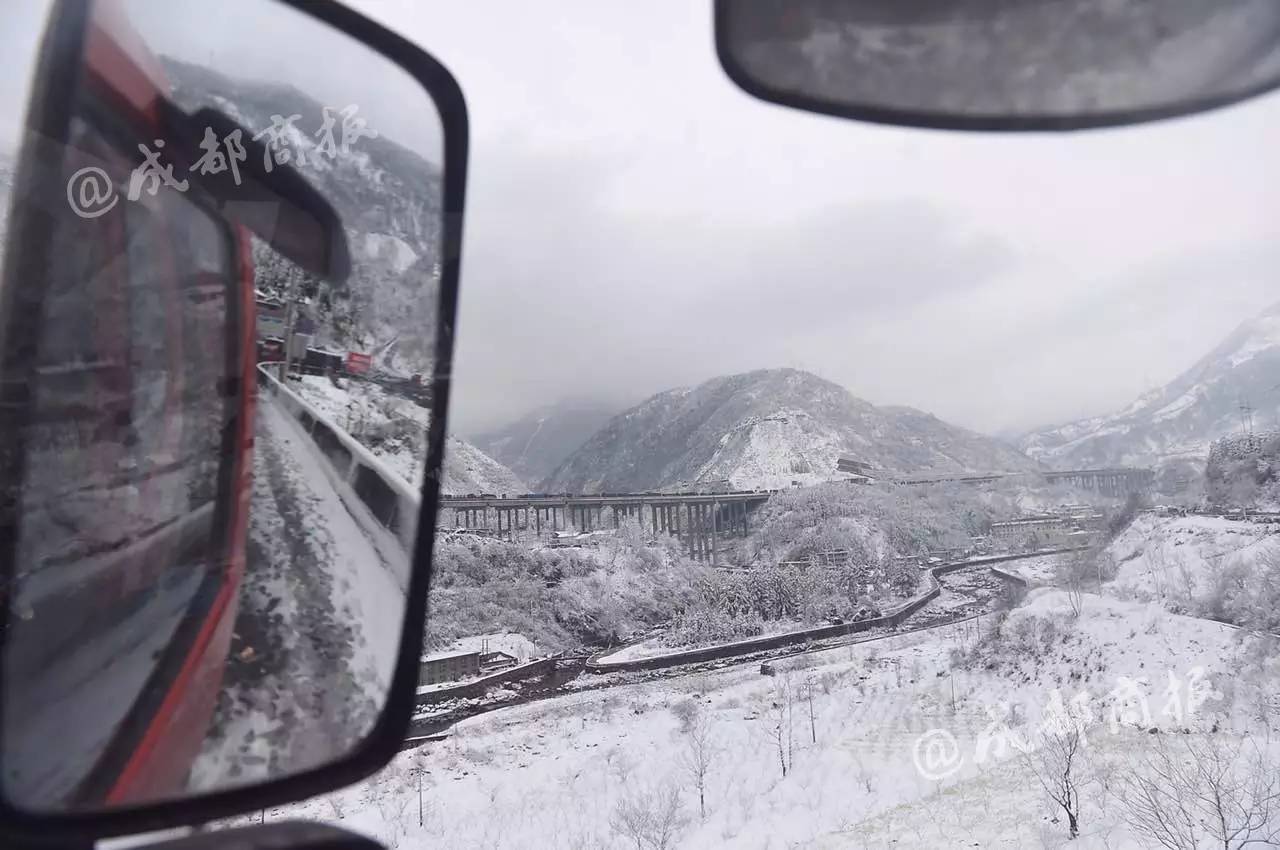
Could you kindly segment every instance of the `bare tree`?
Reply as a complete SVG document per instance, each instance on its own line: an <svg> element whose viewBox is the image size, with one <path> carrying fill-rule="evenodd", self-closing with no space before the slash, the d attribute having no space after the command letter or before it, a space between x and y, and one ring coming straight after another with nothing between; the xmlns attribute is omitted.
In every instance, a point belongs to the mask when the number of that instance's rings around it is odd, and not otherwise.
<svg viewBox="0 0 1280 850"><path fill-rule="evenodd" d="M659 789L628 793L616 807L611 820L611 825L614 830L635 843L637 850L668 850L673 847L687 823L680 800L678 787L667 785Z"/></svg>
<svg viewBox="0 0 1280 850"><path fill-rule="evenodd" d="M685 745L680 757L681 766L689 776L698 792L699 797L700 817L705 821L706 811L706 786L707 778L717 754L712 729L711 719L703 712L699 711L692 717L682 730Z"/></svg>
<svg viewBox="0 0 1280 850"><path fill-rule="evenodd" d="M420 749L415 752L411 768L416 778L416 787L418 803L418 823L419 827L423 827L425 823L425 818L423 792L423 775L426 771L426 762L424 750Z"/></svg>
<svg viewBox="0 0 1280 850"><path fill-rule="evenodd" d="M787 753L785 743L784 725L785 721L784 709L781 704L775 703L773 707L773 718L774 724L773 733L781 770L782 778L786 777L788 769Z"/></svg>
<svg viewBox="0 0 1280 850"><path fill-rule="evenodd" d="M1096 577L1100 589L1102 581L1099 554L1096 550L1086 550L1072 553L1061 560L1055 572L1055 582L1066 591L1073 616L1078 617L1083 609L1083 599L1087 581L1088 582Z"/></svg>
<svg viewBox="0 0 1280 850"><path fill-rule="evenodd" d="M792 719L791 702L791 690L789 681L785 677L776 683L772 700L767 711L767 716L769 724L768 733L772 745L778 756L782 777L786 777L790 768L793 754L793 738L791 724Z"/></svg>
<svg viewBox="0 0 1280 850"><path fill-rule="evenodd" d="M779 715L781 730L784 734L786 747L786 763L789 770L794 764L794 705L795 691L792 685L790 674L781 677L778 699L780 707Z"/></svg>
<svg viewBox="0 0 1280 850"><path fill-rule="evenodd" d="M1168 745L1160 735L1148 756L1126 766L1119 778L1118 793L1127 823L1136 831L1149 836L1169 850L1195 850L1206 845L1231 850L1250 847L1275 847L1280 840L1280 778L1266 762L1265 749L1247 737L1232 744L1217 736L1199 741L1180 736L1181 745Z"/></svg>
<svg viewBox="0 0 1280 850"><path fill-rule="evenodd" d="M815 682L811 673L807 677L805 687L805 696L807 701L811 732L811 739L813 744L816 744L816 721L814 701L814 692Z"/></svg>
<svg viewBox="0 0 1280 850"><path fill-rule="evenodd" d="M613 830L626 838L635 842L636 850L644 850L644 845L649 833L652 814L649 808L646 794L628 794L616 806L610 821Z"/></svg>
<svg viewBox="0 0 1280 850"><path fill-rule="evenodd" d="M1046 795L1066 814L1070 839L1075 839L1079 834L1080 804L1079 794L1082 754L1086 741L1083 725L1068 709L1065 717L1054 728L1043 730L1036 747L1022 755Z"/></svg>

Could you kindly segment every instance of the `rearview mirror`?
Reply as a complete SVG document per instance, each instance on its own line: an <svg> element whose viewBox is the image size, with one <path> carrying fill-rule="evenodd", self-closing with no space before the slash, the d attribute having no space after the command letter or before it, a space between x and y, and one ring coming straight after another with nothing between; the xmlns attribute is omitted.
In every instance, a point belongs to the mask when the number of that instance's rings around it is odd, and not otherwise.
<svg viewBox="0 0 1280 850"><path fill-rule="evenodd" d="M764 100L811 111L872 122L949 129L998 130L1063 130L1123 125L1199 112L1256 96L1280 85L1280 5L1269 0L843 0L716 0L716 48L725 71L744 90Z"/></svg>
<svg viewBox="0 0 1280 850"><path fill-rule="evenodd" d="M461 94L447 70L408 43L328 0L227 0L212 10L203 0L70 0L55 4L41 50L8 209L0 319L0 832L46 840L134 832L267 806L349 783L381 766L398 749L414 706L444 429L466 155L466 116ZM382 438L351 416L357 403L397 412L399 455L376 452ZM408 375L431 376L424 392L396 394Z"/></svg>

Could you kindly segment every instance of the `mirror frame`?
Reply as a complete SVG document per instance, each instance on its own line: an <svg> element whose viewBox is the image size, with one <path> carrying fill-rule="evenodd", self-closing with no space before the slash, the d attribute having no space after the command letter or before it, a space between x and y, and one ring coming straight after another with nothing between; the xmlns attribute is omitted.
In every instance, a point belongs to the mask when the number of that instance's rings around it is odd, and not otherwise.
<svg viewBox="0 0 1280 850"><path fill-rule="evenodd" d="M445 439L459 280L470 124L463 94L452 74L438 61L405 38L333 0L263 0L280 4L349 35L409 74L433 101L442 123L443 177L440 290L431 391L431 413L416 539L410 558L411 571L401 641L385 706L373 728L354 750L331 762L297 774L187 797L85 812L38 813L18 808L0 796L0 845L91 846L96 839L168 829L278 806L347 786L378 771L399 752L416 706L416 690L432 569L432 551ZM77 77L89 6L86 0L55 0L46 23L25 121L26 132L57 141L67 139L72 88ZM46 215L16 217L6 239L39 253L48 247L51 234ZM19 153L14 204L23 197L26 163L34 148L25 143ZM0 506L0 533L12 535L13 505ZM0 315L6 337L20 317ZM19 263L18 256L30 251L10 251L10 262ZM0 291L6 307L12 292ZM7 612L0 608L0 630ZM6 399L12 388L0 387ZM0 356L11 354L6 344Z"/></svg>
<svg viewBox="0 0 1280 850"><path fill-rule="evenodd" d="M751 5L752 0L714 0L714 37L716 54L722 69L735 85L750 96L769 103L818 114L882 125L924 129L994 132L1059 132L1122 127L1193 115L1241 103L1280 88L1280 80L1257 84L1242 91L1220 96L1195 98L1171 106L1098 113L1073 117L1053 114L993 115L973 115L845 104L823 98L806 95L775 87L761 80L741 64L729 36L729 21L735 6ZM882 0L890 4L896 0Z"/></svg>

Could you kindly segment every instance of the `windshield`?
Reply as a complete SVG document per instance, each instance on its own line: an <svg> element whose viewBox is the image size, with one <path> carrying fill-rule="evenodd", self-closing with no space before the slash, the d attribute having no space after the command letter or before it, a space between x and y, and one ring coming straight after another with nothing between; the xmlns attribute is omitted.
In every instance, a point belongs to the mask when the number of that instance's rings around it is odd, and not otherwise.
<svg viewBox="0 0 1280 850"><path fill-rule="evenodd" d="M1210 114L1127 129L1013 137L873 127L770 106L736 90L715 61L708 3L441 4L374 0L356 4L438 56L464 84L473 121L466 240L428 623L410 740L382 773L337 792L244 819L322 819L367 833L390 847L525 848L1280 847L1280 357L1279 99L1273 95ZM362 277L340 292L254 242L257 434L246 574L229 665L193 785L225 764L258 777L278 755L276 701L234 688L256 668L285 683L300 669L321 682L304 697L374 686L364 655L396 641L350 613L394 609L401 571L364 566L404 558L426 463L439 277L437 164L404 139L409 120L381 102L377 138L330 168L302 143L344 216ZM246 68L236 104L264 126L273 68ZM195 65L169 64L194 98L210 83ZM294 628L310 628L306 653L290 650Z"/></svg>
<svg viewBox="0 0 1280 850"><path fill-rule="evenodd" d="M1198 847L1280 842L1275 650L1280 580L1280 316L1274 200L1280 174L1268 143L1280 115L1275 97L1188 120L1103 132L1011 138L870 127L767 106L737 92L716 65L705 6L581 4L571 10L504 9L504 27L492 26L493 6L425 10L385 3L385 15L450 65L465 84L476 123L450 440L416 736L422 739L375 780L292 810L366 829L383 840L465 847L1037 847ZM555 662L507 682L465 667L471 650ZM1204 794L1231 800L1224 844Z"/></svg>

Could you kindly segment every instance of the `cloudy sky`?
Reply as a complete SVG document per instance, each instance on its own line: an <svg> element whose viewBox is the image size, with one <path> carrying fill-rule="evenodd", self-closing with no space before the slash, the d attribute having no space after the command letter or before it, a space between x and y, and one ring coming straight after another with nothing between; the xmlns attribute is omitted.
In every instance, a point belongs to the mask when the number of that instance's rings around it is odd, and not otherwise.
<svg viewBox="0 0 1280 850"><path fill-rule="evenodd" d="M449 65L465 90L473 121L454 428L468 434L564 396L599 396L623 403L723 373L786 365L817 372L875 403L909 404L982 431L1006 432L1110 410L1175 376L1245 318L1280 298L1273 270L1280 268L1279 161L1272 144L1280 128L1280 97L1201 117L1128 130L1017 138L881 128L811 115L757 102L731 85L713 55L709 2L598 0L537 4L487 0L358 0L352 4L401 31ZM16 89L18 73L0 85L0 97Z"/></svg>
<svg viewBox="0 0 1280 850"><path fill-rule="evenodd" d="M1017 429L1109 410L1184 369L1242 320L1280 298L1273 271L1280 267L1279 164L1272 141L1280 128L1280 99L1273 97L1209 116L1129 130L1015 138L879 128L792 111L755 101L731 86L712 53L709 3L681 1L537 3L364 0L363 9L400 29L451 67L469 99L473 138L454 424L465 433L567 394L605 394L625 401L720 374L770 366L799 366L835 380L871 402L911 404L981 431Z"/></svg>

